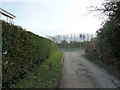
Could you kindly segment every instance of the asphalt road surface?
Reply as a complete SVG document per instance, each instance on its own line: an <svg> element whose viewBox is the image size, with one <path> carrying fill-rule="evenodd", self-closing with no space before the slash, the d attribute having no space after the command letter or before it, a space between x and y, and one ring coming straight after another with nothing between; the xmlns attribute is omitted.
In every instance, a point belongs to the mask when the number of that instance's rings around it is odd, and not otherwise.
<svg viewBox="0 0 120 90"><path fill-rule="evenodd" d="M64 58L63 65L62 76L59 88L116 88L118 87L114 84L117 83L118 83L118 79L110 74L104 69L98 66L92 62L83 57L82 55L84 52L82 49L81 51L73 52L64 52Z"/></svg>

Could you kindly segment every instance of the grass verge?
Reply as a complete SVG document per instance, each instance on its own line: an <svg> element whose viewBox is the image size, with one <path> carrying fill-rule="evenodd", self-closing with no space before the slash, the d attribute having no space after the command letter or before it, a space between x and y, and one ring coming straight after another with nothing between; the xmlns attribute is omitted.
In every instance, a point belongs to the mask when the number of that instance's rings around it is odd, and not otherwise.
<svg viewBox="0 0 120 90"><path fill-rule="evenodd" d="M19 81L14 88L57 88L60 78L61 74L61 60L63 53L59 52L56 52L56 53L47 59L42 62L44 63L40 63L42 64L33 71L35 72L30 73L26 78Z"/></svg>
<svg viewBox="0 0 120 90"><path fill-rule="evenodd" d="M118 68L118 67L112 64L104 63L103 60L99 59L99 55L98 54L86 52L83 56L88 59L90 60L101 67L105 68L106 70L107 71L113 75L119 78L120 78L120 74L117 68Z"/></svg>

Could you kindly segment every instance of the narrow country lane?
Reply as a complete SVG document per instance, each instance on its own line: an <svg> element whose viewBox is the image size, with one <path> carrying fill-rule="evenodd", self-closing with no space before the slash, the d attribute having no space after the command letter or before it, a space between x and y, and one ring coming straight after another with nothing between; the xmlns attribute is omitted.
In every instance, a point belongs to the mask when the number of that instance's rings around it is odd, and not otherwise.
<svg viewBox="0 0 120 90"><path fill-rule="evenodd" d="M102 68L98 66L92 62L88 60L87 60L81 55L85 52L82 51L80 52L65 52L64 55L64 60L63 65L62 76L60 84L60 86L58 87L63 88L117 88L112 81L113 80L117 82L118 82L118 79L114 77L108 73Z"/></svg>

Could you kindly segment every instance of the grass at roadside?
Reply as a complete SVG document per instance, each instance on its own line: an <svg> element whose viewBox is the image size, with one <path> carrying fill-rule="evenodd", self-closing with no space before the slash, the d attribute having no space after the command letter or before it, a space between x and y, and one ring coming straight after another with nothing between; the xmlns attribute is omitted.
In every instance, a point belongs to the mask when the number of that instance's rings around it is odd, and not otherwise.
<svg viewBox="0 0 120 90"><path fill-rule="evenodd" d="M99 55L94 53L87 53L89 52L85 53L85 55L84 56L90 60L96 63L97 64L98 64L104 67L104 68L111 69L113 68L113 66L109 64L105 63L101 60L99 59Z"/></svg>
<svg viewBox="0 0 120 90"><path fill-rule="evenodd" d="M110 64L103 62L103 60L99 59L99 55L94 53L87 53L89 52L85 53L85 55L82 55L86 58L87 58L95 63L100 66L104 68L112 74L120 78L120 76L119 72L117 68L118 68L116 65Z"/></svg>
<svg viewBox="0 0 120 90"><path fill-rule="evenodd" d="M60 52L56 52L56 53L47 59L42 62L40 66L36 68L37 69L33 71L35 72L30 73L28 77L24 79L20 80L18 84L16 84L15 88L56 88L59 82L59 81L61 74L61 60L63 53Z"/></svg>
<svg viewBox="0 0 120 90"><path fill-rule="evenodd" d="M100 64L101 63L99 57L99 55L98 54L90 53L86 52L84 56L90 60Z"/></svg>

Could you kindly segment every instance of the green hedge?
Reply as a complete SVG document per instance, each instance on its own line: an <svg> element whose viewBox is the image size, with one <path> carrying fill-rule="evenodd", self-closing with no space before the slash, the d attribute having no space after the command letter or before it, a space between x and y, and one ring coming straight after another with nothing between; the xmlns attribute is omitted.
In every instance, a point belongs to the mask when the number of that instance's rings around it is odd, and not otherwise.
<svg viewBox="0 0 120 90"><path fill-rule="evenodd" d="M33 70L31 69L41 63L41 61L53 54L56 50L56 44L50 40L39 36L32 33L28 31L23 30L20 26L17 26L9 24L5 22L2 22L2 70L3 78L2 80L3 84L3 88L4 86L11 87L9 86L11 83L15 83L19 78L21 78L29 72L27 71Z"/></svg>

